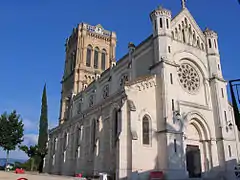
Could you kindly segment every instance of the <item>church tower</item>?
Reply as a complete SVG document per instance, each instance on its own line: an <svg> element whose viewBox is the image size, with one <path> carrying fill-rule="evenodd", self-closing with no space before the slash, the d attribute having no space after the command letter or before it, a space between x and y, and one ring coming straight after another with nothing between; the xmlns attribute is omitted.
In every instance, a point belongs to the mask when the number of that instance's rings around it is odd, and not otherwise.
<svg viewBox="0 0 240 180"><path fill-rule="evenodd" d="M100 24L96 26L92 26L85 23L81 23L75 28L74 28L70 37L66 39L65 50L65 63L64 72L61 83L62 83L59 123L61 124L69 118L69 113L68 109L70 108L71 104L72 97L82 91L93 81L100 76L103 71L109 68L111 64L115 63L116 33L105 30Z"/></svg>

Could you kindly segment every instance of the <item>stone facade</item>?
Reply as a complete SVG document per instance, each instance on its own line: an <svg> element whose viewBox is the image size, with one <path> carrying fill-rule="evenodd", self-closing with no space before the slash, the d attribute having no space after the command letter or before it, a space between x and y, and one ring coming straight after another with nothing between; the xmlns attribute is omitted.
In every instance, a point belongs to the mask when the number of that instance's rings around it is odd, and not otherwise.
<svg viewBox="0 0 240 180"><path fill-rule="evenodd" d="M219 179L224 176L229 179L234 179L234 168L239 161L239 134L234 122L233 110L228 102L226 86L227 82L223 79L218 46L218 38L216 32L208 29L202 32L183 2L183 10L173 19L169 10L159 7L150 14L153 29L153 33L138 46L129 43L129 52L115 64L116 34L105 30L100 26L91 26L84 24L79 25L75 33L85 35L78 35L78 44L84 43L84 46L79 45L79 52L77 56L77 64L73 70L74 78L68 83L68 78L63 79L62 103L67 96L69 105L61 105L60 122L59 126L51 130L49 137L49 151L45 161L45 172L64 175L73 175L77 173L82 173L88 177L105 171L117 179L148 179L152 171L162 171L166 179L188 179L193 177L215 179ZM87 62L87 47L95 47L97 43L98 48L107 50L106 61L106 70L99 71L94 65L93 59L90 67L85 67ZM94 74L98 75L88 81L84 78ZM66 52L70 51L67 44ZM68 63L66 59L65 70Z"/></svg>

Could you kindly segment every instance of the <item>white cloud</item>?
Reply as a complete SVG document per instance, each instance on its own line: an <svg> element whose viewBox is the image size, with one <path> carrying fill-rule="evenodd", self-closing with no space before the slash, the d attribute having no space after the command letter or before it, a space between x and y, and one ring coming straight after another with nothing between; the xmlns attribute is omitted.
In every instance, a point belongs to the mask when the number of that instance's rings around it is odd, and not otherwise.
<svg viewBox="0 0 240 180"><path fill-rule="evenodd" d="M24 140L22 144L25 145L29 146L37 144L38 139L38 135L36 134L28 134L24 135Z"/></svg>
<svg viewBox="0 0 240 180"><path fill-rule="evenodd" d="M33 145L37 144L38 136L37 134L28 134L24 135L24 142L23 140L22 145L30 146ZM9 156L10 158L19 159L28 159L28 157L22 150L21 152L18 148L14 151L10 151L10 156ZM4 152L1 148L0 151L0 158L5 158L6 156L6 152Z"/></svg>
<svg viewBox="0 0 240 180"><path fill-rule="evenodd" d="M38 128L38 123L35 121L27 119L23 119L24 129L25 130L37 130Z"/></svg>

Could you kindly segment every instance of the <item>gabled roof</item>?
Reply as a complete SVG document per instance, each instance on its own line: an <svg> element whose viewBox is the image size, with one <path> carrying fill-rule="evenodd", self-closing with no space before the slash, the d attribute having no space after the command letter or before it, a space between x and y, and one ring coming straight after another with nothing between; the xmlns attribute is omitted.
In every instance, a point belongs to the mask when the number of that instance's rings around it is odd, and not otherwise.
<svg viewBox="0 0 240 180"><path fill-rule="evenodd" d="M174 27L179 25L177 24L182 24L182 20L183 22L185 17L186 17L188 21L188 24L191 24L192 29L194 29L196 33L203 42L205 42L205 36L203 32L200 27L199 27L197 23L187 8L184 8L182 11L173 18L171 22L172 22L172 28L174 28Z"/></svg>

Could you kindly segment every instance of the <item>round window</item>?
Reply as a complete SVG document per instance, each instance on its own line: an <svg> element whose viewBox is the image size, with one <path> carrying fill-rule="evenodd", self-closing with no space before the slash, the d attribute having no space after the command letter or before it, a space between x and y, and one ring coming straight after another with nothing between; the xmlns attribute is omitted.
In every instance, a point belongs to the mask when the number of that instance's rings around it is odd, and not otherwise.
<svg viewBox="0 0 240 180"><path fill-rule="evenodd" d="M194 67L193 68L190 64L184 63L179 66L177 70L179 81L182 87L186 90L191 93L195 92L199 89L200 85L200 79L199 75Z"/></svg>

